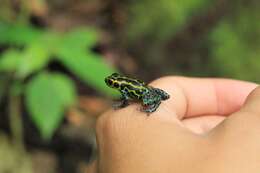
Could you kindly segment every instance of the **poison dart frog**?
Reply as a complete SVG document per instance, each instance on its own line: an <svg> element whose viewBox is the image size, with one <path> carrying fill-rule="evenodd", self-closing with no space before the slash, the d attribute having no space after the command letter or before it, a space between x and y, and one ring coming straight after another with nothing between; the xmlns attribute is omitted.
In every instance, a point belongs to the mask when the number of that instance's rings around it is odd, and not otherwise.
<svg viewBox="0 0 260 173"><path fill-rule="evenodd" d="M170 98L170 95L161 89L146 85L143 81L137 79L131 78L121 75L117 73L113 73L113 74L105 78L105 83L110 87L116 89L120 92L122 96L119 103L115 105L114 104L114 108L121 108L125 107L130 104L129 103L130 100L141 101L143 106L141 110L141 111L149 113L155 112L161 103L161 101L166 100Z"/></svg>

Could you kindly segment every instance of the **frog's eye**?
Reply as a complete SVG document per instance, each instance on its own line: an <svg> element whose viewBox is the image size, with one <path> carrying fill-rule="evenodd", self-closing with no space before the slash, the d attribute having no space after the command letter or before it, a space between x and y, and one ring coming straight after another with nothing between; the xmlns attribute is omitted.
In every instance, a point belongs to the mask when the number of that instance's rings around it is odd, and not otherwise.
<svg viewBox="0 0 260 173"><path fill-rule="evenodd" d="M108 81L109 86L110 84L111 86L113 82L110 78Z"/></svg>
<svg viewBox="0 0 260 173"><path fill-rule="evenodd" d="M105 81L107 85L111 86L113 83L114 82L110 79L106 78Z"/></svg>
<svg viewBox="0 0 260 173"><path fill-rule="evenodd" d="M119 88L119 84L116 82L115 81L114 86L115 88Z"/></svg>

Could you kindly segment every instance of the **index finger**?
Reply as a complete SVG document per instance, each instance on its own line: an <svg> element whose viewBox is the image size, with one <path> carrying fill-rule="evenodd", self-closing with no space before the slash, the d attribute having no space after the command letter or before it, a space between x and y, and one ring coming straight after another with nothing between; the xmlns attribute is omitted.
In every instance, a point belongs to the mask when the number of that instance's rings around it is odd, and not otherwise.
<svg viewBox="0 0 260 173"><path fill-rule="evenodd" d="M240 109L244 102L246 98L253 89L257 87L257 84L249 82L227 79L201 78L175 77L165 77L155 81L151 83L152 86L160 88L164 90L170 94L171 98L164 104L164 108L166 107L171 111L175 112L179 119L207 115L221 115L225 116L236 111Z"/></svg>

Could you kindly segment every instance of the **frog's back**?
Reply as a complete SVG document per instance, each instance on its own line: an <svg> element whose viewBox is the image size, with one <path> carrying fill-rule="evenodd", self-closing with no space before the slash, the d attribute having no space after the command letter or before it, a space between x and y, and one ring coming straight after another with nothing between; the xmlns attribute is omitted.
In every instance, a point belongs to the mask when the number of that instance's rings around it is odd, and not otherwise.
<svg viewBox="0 0 260 173"><path fill-rule="evenodd" d="M148 89L146 85L143 81L137 79L131 78L115 73L106 78L105 81L107 85L118 90L126 97L134 99L142 99L144 94L146 93Z"/></svg>
<svg viewBox="0 0 260 173"><path fill-rule="evenodd" d="M125 92L130 98L135 99L142 99L143 95L147 90L146 84L143 81L136 79L123 76L121 76L117 78L117 80L120 84L120 90Z"/></svg>
<svg viewBox="0 0 260 173"><path fill-rule="evenodd" d="M123 84L130 85L134 87L139 86L145 86L145 83L143 81L136 79L123 76L121 76L117 78L117 82L118 81Z"/></svg>

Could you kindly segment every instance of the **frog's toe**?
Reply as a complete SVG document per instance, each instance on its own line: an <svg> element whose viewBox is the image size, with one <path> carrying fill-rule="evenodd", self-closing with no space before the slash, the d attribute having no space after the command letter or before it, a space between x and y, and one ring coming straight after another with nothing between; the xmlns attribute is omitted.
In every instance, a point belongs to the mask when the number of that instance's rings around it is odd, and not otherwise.
<svg viewBox="0 0 260 173"><path fill-rule="evenodd" d="M170 95L168 93L161 89L157 88L153 88L153 89L156 93L160 95L162 100L166 100L170 98Z"/></svg>
<svg viewBox="0 0 260 173"><path fill-rule="evenodd" d="M152 105L146 106L146 105L142 107L141 110L142 112L151 113L155 111L156 111L157 107L155 107Z"/></svg>

